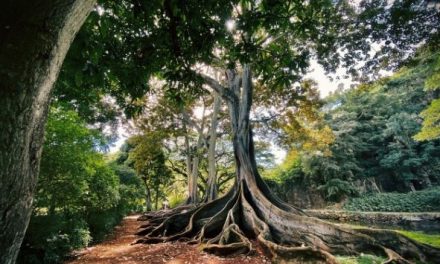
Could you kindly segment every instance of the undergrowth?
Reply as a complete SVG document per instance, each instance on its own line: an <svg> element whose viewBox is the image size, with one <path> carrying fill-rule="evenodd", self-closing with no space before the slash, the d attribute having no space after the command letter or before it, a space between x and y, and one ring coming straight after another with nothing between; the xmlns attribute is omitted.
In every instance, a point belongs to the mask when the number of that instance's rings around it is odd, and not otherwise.
<svg viewBox="0 0 440 264"><path fill-rule="evenodd" d="M352 198L344 205L344 209L350 211L367 211L390 212L431 212L440 211L440 187L408 193L385 193L369 194L356 198Z"/></svg>

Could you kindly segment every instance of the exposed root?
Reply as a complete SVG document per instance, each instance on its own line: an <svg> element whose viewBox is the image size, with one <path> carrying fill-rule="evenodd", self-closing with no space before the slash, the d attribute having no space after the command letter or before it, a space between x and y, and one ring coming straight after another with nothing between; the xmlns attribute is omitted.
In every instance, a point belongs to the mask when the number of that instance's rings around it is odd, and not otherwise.
<svg viewBox="0 0 440 264"><path fill-rule="evenodd" d="M413 260L418 260L425 263L440 260L440 249L419 243L396 232L384 230L366 229L349 229L305 215L302 211L284 204L281 208L264 194L256 182L247 183L243 182L224 197L196 207L174 210L166 214L162 213L155 215L150 214L142 218L146 222L138 233L142 238L136 242L141 243L157 243L176 240L184 240L190 243L199 243L203 251L218 255L246 254L255 251L250 239L254 239L269 257L276 263L338 263L334 255L358 255L362 253L369 253L388 257L385 263L409 263Z"/></svg>
<svg viewBox="0 0 440 264"><path fill-rule="evenodd" d="M156 211L149 212L145 213L136 220L140 221L144 221L152 219L162 219L167 218L177 213L183 212L187 210L189 210L195 207L194 205L181 205L172 209Z"/></svg>

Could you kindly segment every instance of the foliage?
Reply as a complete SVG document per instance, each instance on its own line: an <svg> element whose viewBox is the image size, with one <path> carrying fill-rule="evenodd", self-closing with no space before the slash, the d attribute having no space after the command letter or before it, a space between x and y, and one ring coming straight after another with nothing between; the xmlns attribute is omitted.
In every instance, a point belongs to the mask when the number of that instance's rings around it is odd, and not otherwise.
<svg viewBox="0 0 440 264"><path fill-rule="evenodd" d="M112 160L109 165L113 169L118 176L120 180L120 184L119 191L121 197L120 206L125 209L124 214L143 211L142 210L144 195L144 189L141 181L135 174L134 170L124 164L119 164L118 161Z"/></svg>
<svg viewBox="0 0 440 264"><path fill-rule="evenodd" d="M357 194L357 191L354 186L349 183L349 182L341 180L342 179L332 179L328 181L323 185L319 186L318 189L319 190L324 192L326 197L328 200L339 201L342 197L347 196L352 196Z"/></svg>
<svg viewBox="0 0 440 264"><path fill-rule="evenodd" d="M19 263L59 263L72 250L82 248L93 242L101 240L122 218L126 214L138 208L135 192L138 187L129 180L128 176L115 170L105 162L103 155L99 150L104 148L106 143L99 132L88 128L85 123L76 112L67 110L56 104L51 109L46 130L46 139L43 151L39 178L32 216L19 259Z"/></svg>
<svg viewBox="0 0 440 264"><path fill-rule="evenodd" d="M27 246L23 248L17 263L58 263L62 261L63 256L72 250L81 248L87 246L91 241L91 236L86 222L82 219L75 218L69 219L59 215L52 216L33 216L27 232L26 242Z"/></svg>
<svg viewBox="0 0 440 264"><path fill-rule="evenodd" d="M420 113L420 116L424 119L422 125L421 131L413 137L417 140L432 140L440 138L440 100L438 97L438 91L440 88L440 57L438 57L437 62L433 65L432 70L429 77L425 80L425 88L428 93L432 93L436 98L437 99L432 100L429 106ZM436 92L437 96L435 96Z"/></svg>
<svg viewBox="0 0 440 264"><path fill-rule="evenodd" d="M293 152L298 153L303 152L314 153L326 156L330 155L329 146L335 139L331 128L323 121L324 117L323 113L319 110L323 103L323 102L319 97L319 91L316 83L311 80L305 80L299 84L303 92L303 98L294 104L294 107L287 108L284 114L274 121L276 127L282 129L283 135L281 142L284 145L288 145Z"/></svg>
<svg viewBox="0 0 440 264"><path fill-rule="evenodd" d="M339 65L344 65L352 75L365 77L369 74L359 75L359 71L372 73L382 69L395 69L402 58L408 56L417 44L434 38L439 19L434 8L429 8L427 1L394 1L391 6L385 1L361 1L356 7L345 1L257 1L190 1L119 1L101 0L76 37L68 53L56 86L55 95L58 100L79 112L81 117L92 123L114 120L123 109L128 117L139 113L143 104L139 101L150 89L149 80L153 75L168 80L170 85L163 86L164 93L179 104L204 92L199 86L199 82L190 67L199 63L224 67L229 67L238 62L253 62L256 73L266 85L257 97L269 99L275 95L298 100L302 90L274 84L288 84L299 79L309 65L309 60L313 55L326 69L333 70ZM375 51L372 45L385 42L379 51ZM367 61L362 68L356 67L356 61ZM232 22L236 27L229 29L225 26L226 22Z"/></svg>
<svg viewBox="0 0 440 264"><path fill-rule="evenodd" d="M304 136L311 133L299 133L302 137L301 144L296 143L290 146L291 150L283 165L272 173L271 178L276 180L283 186L290 184L298 184L322 190L327 200L337 201L346 196L353 196L359 193L387 191L407 191L426 188L440 183L440 141L436 140L418 142L411 137L420 130L421 124L418 114L433 97L425 91L426 80L431 78L432 70L438 62L439 54L434 52L421 52L419 56L413 59L411 65L404 67L392 76L369 84L363 84L354 89L346 91L338 91L326 99L321 111L323 118L314 120L316 127L330 127L332 132L325 132L334 136L332 141L316 138L308 138ZM293 135L293 142L298 142L298 136Z"/></svg>
<svg viewBox="0 0 440 264"><path fill-rule="evenodd" d="M333 154L331 160L339 167L345 166L339 171L344 172L351 171L349 179L363 181L375 178L382 189L390 191L409 191L412 184L419 188L429 187L432 181L437 183L440 175L438 170L439 158L436 151L440 146L438 141L420 143L413 140L412 136L419 130L420 126L416 116L419 111L425 107L429 97L424 91L424 84L432 66L439 54L421 54L410 68L404 68L391 77L369 85L364 85L352 91L345 92L328 100L328 120L337 138L331 149Z"/></svg>
<svg viewBox="0 0 440 264"><path fill-rule="evenodd" d="M420 116L424 119L422 128L420 132L413 137L417 140L432 140L440 138L440 125L439 127L440 119L440 99L434 99L431 103L427 108L420 113Z"/></svg>
<svg viewBox="0 0 440 264"><path fill-rule="evenodd" d="M185 201L186 197L180 192L181 193L174 193L168 196L169 202L170 209L171 208L173 208L177 206L182 205Z"/></svg>
<svg viewBox="0 0 440 264"><path fill-rule="evenodd" d="M344 206L344 210L355 211L372 211L395 212L434 212L440 210L440 187L415 192L405 193L381 193L365 195L358 198L350 198Z"/></svg>
<svg viewBox="0 0 440 264"><path fill-rule="evenodd" d="M171 172L166 165L167 158L163 148L163 135L159 132L153 132L145 131L145 133L143 134L131 137L128 141L132 148L129 154L129 159L132 163L132 165L137 175L143 182L146 190L147 200L147 210L151 210L151 202L155 200L155 210L159 209L158 206L159 199L165 198L165 193L163 192L163 188L169 185L172 181Z"/></svg>

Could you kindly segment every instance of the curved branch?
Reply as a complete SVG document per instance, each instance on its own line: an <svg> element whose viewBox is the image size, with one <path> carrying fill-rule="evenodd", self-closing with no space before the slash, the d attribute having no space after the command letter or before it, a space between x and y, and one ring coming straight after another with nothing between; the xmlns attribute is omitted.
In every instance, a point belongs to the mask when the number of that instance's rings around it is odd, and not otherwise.
<svg viewBox="0 0 440 264"><path fill-rule="evenodd" d="M229 101L233 101L235 96L235 95L232 91L225 87L221 85L218 81L211 77L207 75L202 73L198 73L199 77L201 77L205 82L205 83L218 93L224 100Z"/></svg>

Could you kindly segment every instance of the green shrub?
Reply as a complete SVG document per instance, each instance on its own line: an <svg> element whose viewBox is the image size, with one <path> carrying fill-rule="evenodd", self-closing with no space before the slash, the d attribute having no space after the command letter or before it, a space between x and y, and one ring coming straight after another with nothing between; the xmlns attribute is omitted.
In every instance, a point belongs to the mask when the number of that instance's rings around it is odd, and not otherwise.
<svg viewBox="0 0 440 264"><path fill-rule="evenodd" d="M358 198L352 198L344 205L344 209L350 211L370 211L393 212L425 212L440 211L440 187L420 191L408 193L388 193L368 194Z"/></svg>
<svg viewBox="0 0 440 264"><path fill-rule="evenodd" d="M357 195L357 191L353 185L346 181L339 179L335 178L337 179L332 179L325 183L325 184L318 187L318 190L324 192L326 198L331 201L340 201L343 197Z"/></svg>
<svg viewBox="0 0 440 264"><path fill-rule="evenodd" d="M93 237L93 242L95 243L103 240L105 236L111 232L114 227L121 221L124 215L121 208L113 208L103 211L98 211L89 213L87 220L88 226L89 224L90 231Z"/></svg>
<svg viewBox="0 0 440 264"><path fill-rule="evenodd" d="M67 110L60 106L53 106L48 119L45 143L43 149L39 179L30 225L26 234L19 258L19 263L59 263L73 250L85 247L91 242L95 243L103 239L120 221L124 215L134 211L140 211L142 203L143 191L141 183L132 170L125 166L116 163L108 164L103 155L98 149L104 149L106 145L105 136L98 131L89 128L85 121L81 119L75 111Z"/></svg>
<svg viewBox="0 0 440 264"><path fill-rule="evenodd" d="M61 215L49 216L46 215L42 216L33 216L29 225L23 245L19 256L18 263L60 263L65 255L66 255L73 250L85 247L90 243L92 238L86 222L78 216L69 216Z"/></svg>
<svg viewBox="0 0 440 264"><path fill-rule="evenodd" d="M169 204L170 208L173 208L180 205L184 203L186 198L182 193L174 193L168 197L169 201Z"/></svg>

